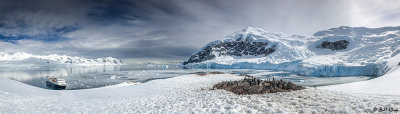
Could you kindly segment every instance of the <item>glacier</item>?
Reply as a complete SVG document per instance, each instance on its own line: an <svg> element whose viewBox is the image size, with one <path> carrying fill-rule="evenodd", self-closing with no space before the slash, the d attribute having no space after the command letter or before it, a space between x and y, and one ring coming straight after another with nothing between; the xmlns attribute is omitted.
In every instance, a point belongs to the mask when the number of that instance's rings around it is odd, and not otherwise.
<svg viewBox="0 0 400 114"><path fill-rule="evenodd" d="M185 65L186 68L195 68L193 69L199 68L222 69L252 69L265 70L269 70L288 71L299 75L308 76L377 76L379 71L379 68L374 64L359 66L350 66L337 64L335 65L326 65L312 66L302 65L300 62L302 61L292 61L294 62L290 62L278 64L274 64L266 62L264 63L239 62L231 64L221 64L214 62L207 62Z"/></svg>
<svg viewBox="0 0 400 114"><path fill-rule="evenodd" d="M400 52L400 27L388 27L376 28L354 27L343 26L339 27L317 32L311 36L289 35L278 33L268 32L258 28L249 27L243 30L234 33L219 40L214 41L208 44L195 53L184 63L184 67L191 68L245 69L253 69L280 70L295 73L299 75L312 76L380 76L390 72L398 66L400 59L397 59ZM237 48L235 53L241 53L239 56L226 54L225 50L232 51L230 48L237 46L229 46L229 42L242 42L248 41L252 42L246 44L251 44L255 42L267 42L270 47L275 45L274 52L264 55L252 55L242 50L249 50L246 48ZM199 58L199 52L207 55L202 57L211 57L209 58ZM266 48L261 46L256 49L252 49L252 51L258 51ZM190 61L194 59L198 59L203 61ZM215 45L227 45L223 47ZM205 53L207 50L212 52Z"/></svg>

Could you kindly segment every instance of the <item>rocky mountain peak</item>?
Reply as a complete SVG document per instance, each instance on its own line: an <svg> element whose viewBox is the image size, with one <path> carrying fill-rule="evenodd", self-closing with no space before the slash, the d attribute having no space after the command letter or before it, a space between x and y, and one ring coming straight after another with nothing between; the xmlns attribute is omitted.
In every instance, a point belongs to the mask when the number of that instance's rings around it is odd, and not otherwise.
<svg viewBox="0 0 400 114"><path fill-rule="evenodd" d="M214 59L214 58L224 56L234 56L239 57L248 55L257 56L266 56L271 53L275 51L275 49L276 45L271 45L266 37L269 34L263 30L259 28L248 27L248 28L241 30L243 31L236 32L226 38L212 42L207 45L204 47L199 51L190 57L188 61L183 64L201 62ZM273 37L277 37L279 36L275 36Z"/></svg>

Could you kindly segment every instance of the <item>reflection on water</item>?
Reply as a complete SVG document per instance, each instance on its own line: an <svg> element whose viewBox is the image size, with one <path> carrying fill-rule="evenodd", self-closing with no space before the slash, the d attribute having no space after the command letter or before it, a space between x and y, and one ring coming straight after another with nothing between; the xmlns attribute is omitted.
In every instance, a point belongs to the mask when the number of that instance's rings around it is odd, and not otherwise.
<svg viewBox="0 0 400 114"><path fill-rule="evenodd" d="M68 86L66 89L80 89L93 88L113 85L128 81L145 82L156 79L163 79L201 71L202 72L219 71L228 73L243 74L248 74L263 79L271 79L273 78L279 80L281 79L305 86L317 86L353 82L371 79L372 77L361 76L343 77L320 77L300 76L289 72L279 71L244 69L182 69L181 67L174 65L160 65L148 64L126 65L104 66L88 66L66 65L60 65L32 66L13 66L11 67L3 64L0 68L0 78L8 78L32 85L37 87L46 88L44 81L45 81L47 76L64 76Z"/></svg>
<svg viewBox="0 0 400 114"><path fill-rule="evenodd" d="M180 68L174 65L140 65L117 65L95 66L90 66L68 65L50 65L36 66L34 67L25 65L13 66L8 66L3 64L0 68L0 78L7 78L15 80L35 86L39 87L46 88L44 81L46 80L47 76L61 76L66 78L67 84L67 89L78 89L99 87L116 84L132 80L137 81L150 80L150 78L160 78L171 77L171 75L161 75L166 72L159 73L155 72L144 73L148 70L152 70L153 71L170 69L167 71L171 71ZM154 76L147 76L153 74L153 73L157 74ZM181 73L174 73L175 75L179 75Z"/></svg>
<svg viewBox="0 0 400 114"><path fill-rule="evenodd" d="M57 66L50 68L46 67L42 67L29 69L25 69L15 68L16 69L9 68L5 68L1 70L0 71L0 76L4 78L8 78L20 81L32 80L31 79L44 77L49 76L63 76L65 77L78 74L97 73L110 72L115 71L119 71L120 66L70 66Z"/></svg>

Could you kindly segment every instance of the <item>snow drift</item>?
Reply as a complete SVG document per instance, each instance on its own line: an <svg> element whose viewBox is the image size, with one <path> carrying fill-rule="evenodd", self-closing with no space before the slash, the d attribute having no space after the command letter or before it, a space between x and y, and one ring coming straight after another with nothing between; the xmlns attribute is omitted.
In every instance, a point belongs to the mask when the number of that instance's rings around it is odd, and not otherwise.
<svg viewBox="0 0 400 114"><path fill-rule="evenodd" d="M373 94L386 95L395 95L399 96L400 92L398 87L400 87L400 83L397 82L400 80L400 70L396 70L393 72L391 72L385 75L371 80L356 82L343 84L319 87L319 89L330 90L335 91L339 91L351 93Z"/></svg>

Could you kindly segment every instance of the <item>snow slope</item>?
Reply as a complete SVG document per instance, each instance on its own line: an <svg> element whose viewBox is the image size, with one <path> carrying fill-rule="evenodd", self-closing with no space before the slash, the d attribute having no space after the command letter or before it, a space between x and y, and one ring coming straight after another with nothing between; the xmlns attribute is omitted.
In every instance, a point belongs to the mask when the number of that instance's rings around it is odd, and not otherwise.
<svg viewBox="0 0 400 114"><path fill-rule="evenodd" d="M217 57L214 58L206 58L207 62L214 62L224 64L231 64L240 62L244 62L259 63L266 62L276 64L293 61L295 60L299 60L303 59L312 55L312 53L308 51L304 45L308 39L304 37L300 36L291 36L279 33L274 33L266 32L259 28L255 28L249 27L241 31L236 32L233 34L224 38L212 42L208 44L198 51L194 53L192 57L199 57L195 54L201 53L205 49L212 46L212 52L208 53ZM271 53L272 54L264 55L260 54L256 55L247 54L244 50L250 46L254 45L244 44L234 45L234 47L224 46L226 47L214 47L219 44L231 45L225 43L231 43L229 42L240 43L245 42L249 42L252 44L259 42L265 42L269 45L263 46L265 45L260 46L250 50L249 51L257 52L261 50L270 48L274 46L274 50L278 50ZM228 53L230 51L238 51L240 56L236 56ZM239 49L233 50L228 50L231 48L236 48L239 47ZM190 58L188 63L196 63L194 62L190 62Z"/></svg>
<svg viewBox="0 0 400 114"><path fill-rule="evenodd" d="M30 58L44 60L48 60L58 62L62 64L68 64L87 65L115 65L122 64L124 63L120 60L115 58L110 57L104 58L91 59L87 59L82 57L73 57L65 55L59 55L55 54L49 55L34 55L23 52L17 52L13 54L10 54L6 52L0 52L0 61L19 61L26 60Z"/></svg>
<svg viewBox="0 0 400 114"><path fill-rule="evenodd" d="M273 33L267 32L259 28L248 28L216 41L209 43L197 52L192 55L186 63L185 67L203 68L249 68L258 69L281 70L290 71L301 75L314 76L380 76L386 73L394 66L387 66L388 61L400 53L400 27L364 28L366 27L351 27L344 26L317 32L312 36L285 35L281 33ZM276 46L275 51L266 55L245 55L239 56L222 54L216 46L221 43L242 41L243 40L258 42L265 42ZM206 51L211 48L211 54L217 57L211 58L206 58L205 61L191 61L192 58L198 57L198 53ZM400 60L394 60L398 63ZM239 49L238 52L243 51Z"/></svg>
<svg viewBox="0 0 400 114"><path fill-rule="evenodd" d="M394 71L389 73L383 76L370 80L358 82L349 83L345 84L335 85L319 87L319 89L322 89L336 91L341 91L351 93L356 93L371 94L390 95L395 95L400 96L400 89L399 91L400 83L400 70L396 70Z"/></svg>
<svg viewBox="0 0 400 114"><path fill-rule="evenodd" d="M310 88L303 90L291 92L256 95L238 95L222 90L209 90L212 85L221 81L238 80L244 78L230 74L219 74L217 75L208 75L204 76L192 75L187 75L165 79L155 80L137 85L108 87L82 90L61 91L47 90L33 87L22 83L7 79L0 79L0 112L3 113L98 113L287 113L291 112L306 113L372 113L374 107L385 107L400 108L400 97L396 96L384 96L355 94L353 95Z"/></svg>

